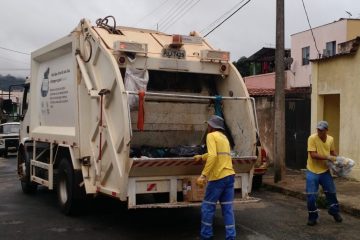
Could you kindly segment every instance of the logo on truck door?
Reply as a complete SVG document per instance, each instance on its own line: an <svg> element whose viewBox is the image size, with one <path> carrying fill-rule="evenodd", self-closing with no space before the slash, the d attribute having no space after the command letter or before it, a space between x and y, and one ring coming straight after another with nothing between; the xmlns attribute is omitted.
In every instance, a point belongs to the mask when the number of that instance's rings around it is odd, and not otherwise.
<svg viewBox="0 0 360 240"><path fill-rule="evenodd" d="M39 111L39 125L44 126L50 126L73 127L75 123L76 103L75 93L76 93L76 82L73 75L72 54L68 53L63 55L50 59L39 64L37 77L34 83L38 86L37 89L38 93L36 95L38 96L37 100L40 108Z"/></svg>
<svg viewBox="0 0 360 240"><path fill-rule="evenodd" d="M41 86L41 95L42 97L46 97L48 93L49 89L49 76L50 68L48 67L46 71L45 70L44 75Z"/></svg>

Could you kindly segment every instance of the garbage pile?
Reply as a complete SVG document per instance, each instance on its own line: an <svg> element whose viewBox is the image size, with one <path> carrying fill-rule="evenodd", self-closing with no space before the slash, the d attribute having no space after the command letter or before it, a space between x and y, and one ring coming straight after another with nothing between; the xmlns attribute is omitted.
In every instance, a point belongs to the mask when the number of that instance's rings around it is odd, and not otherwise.
<svg viewBox="0 0 360 240"><path fill-rule="evenodd" d="M132 158L136 157L137 158L145 157L152 158L160 158L181 157L192 157L195 155L203 154L207 151L206 150L204 145L197 145L189 146L185 145L182 145L178 146L169 148L161 147L142 146L138 148L131 148L130 151L130 157Z"/></svg>

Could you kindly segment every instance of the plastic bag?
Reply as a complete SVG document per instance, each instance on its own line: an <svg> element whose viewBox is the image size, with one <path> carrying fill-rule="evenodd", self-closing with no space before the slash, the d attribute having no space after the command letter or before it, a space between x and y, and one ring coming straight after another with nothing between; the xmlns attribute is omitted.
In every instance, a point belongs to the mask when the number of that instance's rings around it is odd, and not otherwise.
<svg viewBox="0 0 360 240"><path fill-rule="evenodd" d="M172 156L183 157L192 157L195 155L200 155L204 153L205 151L204 147L196 145L197 146L189 146L181 145L170 149L169 152Z"/></svg>
<svg viewBox="0 0 360 240"><path fill-rule="evenodd" d="M182 145L174 147L169 148L165 147L157 147L145 146L145 145L138 148L131 148L130 151L130 157L136 157L140 158L141 157L158 158L179 157L192 157L195 155L199 155L205 153L205 147L200 145L190 146Z"/></svg>
<svg viewBox="0 0 360 240"><path fill-rule="evenodd" d="M354 166L355 165L355 161L349 158L344 157L340 156L337 156L335 162L329 161L328 162L328 167L334 171L332 172L338 176L343 177L349 174Z"/></svg>
<svg viewBox="0 0 360 240"><path fill-rule="evenodd" d="M168 151L167 148L158 148L147 146L142 146L140 152L141 152L141 156L144 156L152 158L161 158L166 157L167 151Z"/></svg>
<svg viewBox="0 0 360 240"><path fill-rule="evenodd" d="M139 70L132 67L127 67L125 74L125 89L128 91L137 91L141 90L146 91L148 82L149 80L149 75L147 70L146 69L142 70ZM132 94L128 96L128 101L130 108L130 110L137 110L138 108L138 96L136 95L132 95Z"/></svg>

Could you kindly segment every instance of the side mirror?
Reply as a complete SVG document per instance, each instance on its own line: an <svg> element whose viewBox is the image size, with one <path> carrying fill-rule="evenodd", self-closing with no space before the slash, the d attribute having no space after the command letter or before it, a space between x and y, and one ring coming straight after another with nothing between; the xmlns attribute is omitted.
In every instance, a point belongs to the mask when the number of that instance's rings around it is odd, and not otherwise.
<svg viewBox="0 0 360 240"><path fill-rule="evenodd" d="M2 109L7 113L11 113L13 110L13 103L11 99L4 99L2 105Z"/></svg>

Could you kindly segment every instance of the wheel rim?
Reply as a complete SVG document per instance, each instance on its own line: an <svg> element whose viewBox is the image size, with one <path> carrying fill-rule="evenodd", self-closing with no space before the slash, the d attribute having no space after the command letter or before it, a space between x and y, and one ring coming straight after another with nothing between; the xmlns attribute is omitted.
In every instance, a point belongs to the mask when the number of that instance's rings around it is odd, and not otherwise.
<svg viewBox="0 0 360 240"><path fill-rule="evenodd" d="M60 182L58 188L59 186L59 194L61 203L64 204L66 203L68 198L68 194L66 184L66 182L63 178Z"/></svg>

